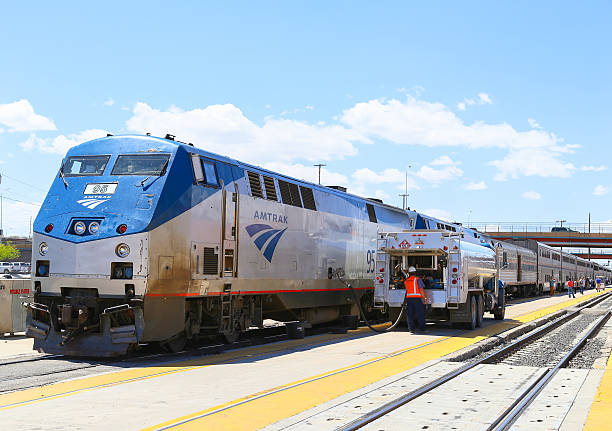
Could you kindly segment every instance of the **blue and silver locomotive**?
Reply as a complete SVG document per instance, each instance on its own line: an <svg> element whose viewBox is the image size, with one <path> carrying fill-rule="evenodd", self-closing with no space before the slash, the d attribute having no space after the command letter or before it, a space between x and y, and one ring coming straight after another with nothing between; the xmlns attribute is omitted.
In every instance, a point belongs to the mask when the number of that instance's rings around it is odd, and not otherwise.
<svg viewBox="0 0 612 431"><path fill-rule="evenodd" d="M377 231L428 228L430 222L413 211L396 208L376 200L357 197L342 190L304 182L208 152L172 139L132 135L104 137L70 148L35 221L32 260L34 300L28 311L28 335L34 337L34 348L43 352L98 356L122 355L142 343L158 342L172 350L180 349L187 340L203 335L222 334L229 340L251 327L263 326L263 319L299 320L315 324L335 320L341 315L358 313L351 293L331 275L342 267L365 307L371 307Z"/></svg>

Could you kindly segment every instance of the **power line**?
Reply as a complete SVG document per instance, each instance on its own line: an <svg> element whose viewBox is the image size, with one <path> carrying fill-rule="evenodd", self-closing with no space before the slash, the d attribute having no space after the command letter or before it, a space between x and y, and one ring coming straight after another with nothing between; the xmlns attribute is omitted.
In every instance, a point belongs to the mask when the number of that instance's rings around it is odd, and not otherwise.
<svg viewBox="0 0 612 431"><path fill-rule="evenodd" d="M10 198L6 196L2 195L3 199L6 199L12 201L26 204L40 207L41 205L42 204L38 204L24 201L16 199Z"/></svg>
<svg viewBox="0 0 612 431"><path fill-rule="evenodd" d="M12 180L17 182L35 189L45 193L47 193L47 190L44 190L38 187L21 180L14 178L3 173L1 174L0 175L0 181L2 177L8 178Z"/></svg>

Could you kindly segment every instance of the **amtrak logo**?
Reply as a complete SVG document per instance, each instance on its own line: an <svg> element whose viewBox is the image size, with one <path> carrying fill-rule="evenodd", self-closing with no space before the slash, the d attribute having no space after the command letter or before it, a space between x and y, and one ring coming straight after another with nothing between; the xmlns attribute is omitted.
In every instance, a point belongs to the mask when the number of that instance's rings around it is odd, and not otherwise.
<svg viewBox="0 0 612 431"><path fill-rule="evenodd" d="M265 258L271 263L274 252L278 242L287 229L288 228L280 229L275 229L268 225L262 224L253 224L247 226L245 228L250 237L254 239L254 243L260 251L262 251Z"/></svg>
<svg viewBox="0 0 612 431"><path fill-rule="evenodd" d="M99 205L107 201L109 199L101 199L103 200L90 198L88 199L81 199L76 202L87 208L92 209L96 208Z"/></svg>

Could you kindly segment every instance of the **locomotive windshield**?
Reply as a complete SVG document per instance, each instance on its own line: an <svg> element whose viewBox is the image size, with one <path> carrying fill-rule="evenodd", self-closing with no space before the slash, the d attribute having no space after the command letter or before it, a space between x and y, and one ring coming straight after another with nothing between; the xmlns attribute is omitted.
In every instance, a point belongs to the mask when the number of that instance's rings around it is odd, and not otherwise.
<svg viewBox="0 0 612 431"><path fill-rule="evenodd" d="M74 176L91 176L102 175L110 157L109 155L100 155L98 156L72 156L67 159L62 168L62 174L67 177Z"/></svg>
<svg viewBox="0 0 612 431"><path fill-rule="evenodd" d="M136 155L119 155L110 175L136 175L159 176L163 174L168 163L170 155L168 154L140 154Z"/></svg>

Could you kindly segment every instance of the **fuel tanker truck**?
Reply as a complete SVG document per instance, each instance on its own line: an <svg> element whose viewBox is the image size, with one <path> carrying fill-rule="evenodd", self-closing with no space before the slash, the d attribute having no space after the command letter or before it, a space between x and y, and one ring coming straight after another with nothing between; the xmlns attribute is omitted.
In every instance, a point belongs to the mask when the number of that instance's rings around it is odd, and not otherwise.
<svg viewBox="0 0 612 431"><path fill-rule="evenodd" d="M490 243L471 238L465 239L461 232L451 232L440 230L413 230L411 231L377 233L376 268L374 274L374 307L387 311L391 320L395 321L399 315L405 298L405 288L403 281L410 266L415 267L418 275L425 283L425 294L426 316L428 320L446 321L465 324L472 329L482 325L484 311L492 313L495 319L503 321L505 313L504 288L499 281L499 270L496 251Z"/></svg>

